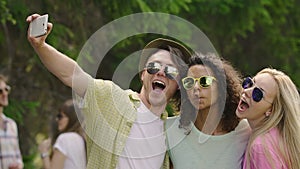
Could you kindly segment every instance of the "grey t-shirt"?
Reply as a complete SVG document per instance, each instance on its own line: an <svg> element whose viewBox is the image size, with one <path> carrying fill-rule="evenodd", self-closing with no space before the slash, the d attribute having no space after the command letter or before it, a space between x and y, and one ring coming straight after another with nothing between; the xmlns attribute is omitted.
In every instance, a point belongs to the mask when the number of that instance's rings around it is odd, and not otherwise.
<svg viewBox="0 0 300 169"><path fill-rule="evenodd" d="M251 131L248 123L246 120L242 120L239 124L234 131L223 135L209 135L205 134L200 131L193 125L192 126L191 132L188 136L184 134L185 130L181 128L178 128L179 122L180 117L176 117L167 119L166 127L168 146L169 154L173 164L174 169L241 169L243 157L245 151L249 136Z"/></svg>

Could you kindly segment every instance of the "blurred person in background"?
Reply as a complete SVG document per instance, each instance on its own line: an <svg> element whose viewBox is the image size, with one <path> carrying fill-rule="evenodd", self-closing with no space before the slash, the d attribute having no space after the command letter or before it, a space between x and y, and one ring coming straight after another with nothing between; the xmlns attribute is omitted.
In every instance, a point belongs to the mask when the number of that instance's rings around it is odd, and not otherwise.
<svg viewBox="0 0 300 169"><path fill-rule="evenodd" d="M86 145L85 140L84 131L76 114L76 112L78 109L72 100L67 100L60 108L56 118L57 125L59 134L53 134L53 139L47 139L40 143L39 147L39 151L41 155L42 160L44 169L86 169ZM80 115L80 113L77 114Z"/></svg>
<svg viewBox="0 0 300 169"><path fill-rule="evenodd" d="M18 132L16 122L12 119L4 115L3 110L4 112L4 107L8 106L9 105L8 96L10 92L11 88L7 83L7 79L4 75L0 74L0 168L3 169L22 169L23 165L22 158L19 146Z"/></svg>

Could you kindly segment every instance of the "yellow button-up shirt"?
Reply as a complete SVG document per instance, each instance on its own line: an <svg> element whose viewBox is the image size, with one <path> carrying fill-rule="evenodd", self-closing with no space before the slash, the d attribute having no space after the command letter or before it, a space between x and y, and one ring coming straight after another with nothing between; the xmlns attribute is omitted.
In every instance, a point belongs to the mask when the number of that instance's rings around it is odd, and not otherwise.
<svg viewBox="0 0 300 169"><path fill-rule="evenodd" d="M129 90L124 90L122 89L111 81L90 78L85 96L80 104L85 118L85 126L87 137L87 169L115 169L118 163L119 156L122 152L134 121L136 120L137 114L137 107L139 107L140 100L136 92ZM167 153L162 168L169 169L169 161Z"/></svg>

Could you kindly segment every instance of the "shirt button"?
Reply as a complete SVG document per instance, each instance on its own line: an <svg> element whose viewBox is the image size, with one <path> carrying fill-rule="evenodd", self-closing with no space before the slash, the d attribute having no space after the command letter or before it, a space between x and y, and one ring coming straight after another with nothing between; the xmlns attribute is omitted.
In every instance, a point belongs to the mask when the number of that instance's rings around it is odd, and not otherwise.
<svg viewBox="0 0 300 169"><path fill-rule="evenodd" d="M126 124L128 127L132 127L132 123L130 122L126 122Z"/></svg>

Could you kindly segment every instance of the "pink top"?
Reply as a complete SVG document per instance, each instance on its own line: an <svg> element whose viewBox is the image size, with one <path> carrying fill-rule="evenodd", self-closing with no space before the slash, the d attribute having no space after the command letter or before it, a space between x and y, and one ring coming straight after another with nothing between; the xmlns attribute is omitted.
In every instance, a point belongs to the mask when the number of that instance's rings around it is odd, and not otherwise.
<svg viewBox="0 0 300 169"><path fill-rule="evenodd" d="M250 159L250 169L288 169L287 165L282 158L276 149L279 142L279 138L280 138L279 132L277 128L274 128L270 130L270 131L263 135L258 137L254 140L252 145L251 148L252 159ZM243 169L246 169L247 159L246 154L245 157L243 165ZM264 153L267 152L266 154Z"/></svg>

